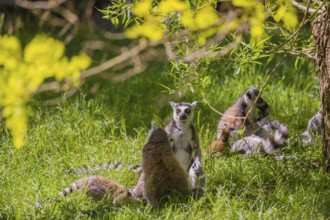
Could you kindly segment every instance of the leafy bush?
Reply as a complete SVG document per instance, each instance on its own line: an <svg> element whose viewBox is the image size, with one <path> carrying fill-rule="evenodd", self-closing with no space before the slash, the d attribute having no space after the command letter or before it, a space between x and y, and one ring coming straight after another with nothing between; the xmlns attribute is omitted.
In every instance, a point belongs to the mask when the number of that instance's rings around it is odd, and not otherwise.
<svg viewBox="0 0 330 220"><path fill-rule="evenodd" d="M10 130L12 134L15 147L21 147L24 143L24 138L27 131L28 117L28 110L26 106L32 96L37 92L40 85L47 79L53 79L57 81L66 82L66 85L71 84L78 87L79 83L80 72L88 67L91 61L87 55L83 54L75 56L70 59L64 55L65 49L65 45L61 42L45 35L38 35L29 42L23 50L18 37L5 35L0 37L0 84L1 88L0 95L0 104L3 108L3 115L6 119L6 125Z"/></svg>

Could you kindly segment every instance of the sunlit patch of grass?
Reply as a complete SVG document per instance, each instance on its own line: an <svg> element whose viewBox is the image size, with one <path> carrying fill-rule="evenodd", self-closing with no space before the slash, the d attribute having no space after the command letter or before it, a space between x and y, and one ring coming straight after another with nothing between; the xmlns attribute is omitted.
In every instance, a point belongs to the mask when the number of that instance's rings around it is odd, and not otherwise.
<svg viewBox="0 0 330 220"><path fill-rule="evenodd" d="M278 161L269 156L244 157L234 154L219 158L206 156L205 151L215 137L217 123L220 117L202 102L204 92L209 102L222 112L232 104L252 84L262 86L269 68L252 66L248 71L238 73L218 64L216 70L211 65L208 70L212 77L211 83L207 88L197 85L182 98L173 101L199 101L195 113L195 123L199 132L200 142L203 153L203 162L206 179L205 196L199 200L189 199L184 202L173 198L160 209L153 209L144 204L126 204L116 207L105 201L97 203L91 201L81 192L76 192L64 198L58 198L58 192L80 178L66 171L71 168L111 161L120 161L124 163L141 163L141 151L146 139L151 120L155 120L162 126L168 123L172 111L166 100L159 106L159 97L165 94L161 84L170 86L173 82L167 75L168 68L156 65L143 74L117 85L106 84L94 95L79 94L60 106L50 107L35 106L30 108L34 114L30 121L30 127L25 147L17 149L12 146L10 136L2 123L0 142L0 218L35 219L210 219L316 219L330 217L329 175L324 172L322 165L322 143L318 138L315 145L290 144L279 153L283 155L294 156L295 160L286 160ZM263 92L264 99L271 105L271 117L288 124L290 131L290 139L296 139L306 128L308 119L320 108L316 77L312 67L306 66L296 69L286 63L272 79ZM98 174L106 176L128 187L134 186L140 176L124 168L120 171L103 171Z"/></svg>

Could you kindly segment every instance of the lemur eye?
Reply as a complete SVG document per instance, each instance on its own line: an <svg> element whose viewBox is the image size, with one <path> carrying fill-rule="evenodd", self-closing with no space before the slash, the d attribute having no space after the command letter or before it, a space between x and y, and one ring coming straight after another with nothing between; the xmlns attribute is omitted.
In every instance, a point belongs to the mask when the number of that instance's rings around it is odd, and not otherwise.
<svg viewBox="0 0 330 220"><path fill-rule="evenodd" d="M263 101L260 97L257 102L260 103L264 102Z"/></svg>
<svg viewBox="0 0 330 220"><path fill-rule="evenodd" d="M192 113L191 112L191 109L185 109L185 113L188 114Z"/></svg>
<svg viewBox="0 0 330 220"><path fill-rule="evenodd" d="M179 114L181 111L181 109L176 109L176 113Z"/></svg>

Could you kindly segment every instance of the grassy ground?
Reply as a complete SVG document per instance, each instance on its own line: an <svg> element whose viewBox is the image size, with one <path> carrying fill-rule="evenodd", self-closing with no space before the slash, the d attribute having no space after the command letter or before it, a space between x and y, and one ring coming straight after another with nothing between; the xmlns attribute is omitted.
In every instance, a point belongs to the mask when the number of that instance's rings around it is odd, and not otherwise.
<svg viewBox="0 0 330 220"><path fill-rule="evenodd" d="M141 152L151 120L155 120L163 126L170 120L171 109L167 102L168 96L160 84L170 87L174 86L173 80L167 75L168 67L156 63L143 74L117 85L103 84L98 92L92 95L82 92L68 101L64 105L53 107L40 107L38 99L31 104L32 115L26 147L17 150L12 146L10 136L2 124L0 140L0 219L87 219L91 218L102 219L330 219L330 190L329 186L330 176L324 173L323 168L311 165L312 160L322 161L322 148L319 140L314 146L295 145L291 144L279 153L286 155L294 155L297 159L293 161L277 161L269 157L261 156L248 158L236 155L219 158L206 157L205 151L215 137L216 126L220 117L202 102L202 91L210 103L222 112L249 86L253 84L261 86L270 70L268 66L252 66L240 72L226 68L220 64L212 64L207 70L211 75L211 84L204 88L198 85L183 98L174 101L199 101L195 114L195 122L198 129L203 153L203 162L207 180L205 196L198 201L191 200L183 202L174 198L161 209L153 210L144 205L125 204L120 207L114 207L105 201L99 203L91 202L80 191L62 199L56 195L79 177L65 172L70 168L110 161L141 163ZM291 139L296 138L305 129L308 119L319 109L319 102L316 72L310 63L298 63L296 69L289 59L281 67L265 89L263 97L272 107L271 116L289 125ZM139 176L124 169L120 172L101 172L100 175L105 175L129 187L133 187Z"/></svg>

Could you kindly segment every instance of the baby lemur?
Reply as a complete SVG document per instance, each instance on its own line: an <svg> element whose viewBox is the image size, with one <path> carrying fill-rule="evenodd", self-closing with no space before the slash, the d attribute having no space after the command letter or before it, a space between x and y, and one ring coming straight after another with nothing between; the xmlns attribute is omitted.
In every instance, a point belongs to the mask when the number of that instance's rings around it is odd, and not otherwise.
<svg viewBox="0 0 330 220"><path fill-rule="evenodd" d="M260 153L273 154L284 146L287 140L288 136L288 126L275 120L273 121L268 121L264 120L266 121L262 121L262 124L258 123L259 129L253 134L245 137L230 144L232 151L247 155L257 154Z"/></svg>
<svg viewBox="0 0 330 220"><path fill-rule="evenodd" d="M255 86L250 86L244 93L234 104L225 111L218 124L217 140L213 142L211 146L208 150L208 153L223 152L227 147L228 143L228 139L232 131L241 129L244 127L249 128L244 132L243 136L247 136L252 134L257 121L269 115L269 106L267 102L265 102L259 93L260 93L259 89ZM259 114L257 117L257 108L259 110ZM256 102L254 106L255 100Z"/></svg>
<svg viewBox="0 0 330 220"><path fill-rule="evenodd" d="M92 200L97 201L104 199L107 199L112 201L114 205L119 203L132 197L130 192L125 187L118 183L112 180L102 176L89 176L91 177L86 177L79 180L75 182L69 187L60 192L58 196L62 197L66 196L75 191L80 190L86 190L86 193Z"/></svg>
<svg viewBox="0 0 330 220"><path fill-rule="evenodd" d="M173 118L170 122L166 127L165 130L168 134L173 153L181 166L189 175L189 179L192 185L193 190L199 190L201 194L204 186L205 182L201 160L201 150L200 148L198 134L193 124L194 110L196 106L197 102L196 101L191 103L185 102L178 103L170 102L170 104L173 110Z"/></svg>
<svg viewBox="0 0 330 220"><path fill-rule="evenodd" d="M164 197L172 191L176 191L184 195L190 194L191 187L188 178L187 172L181 167L172 150L167 133L163 129L159 128L158 129L154 122L148 137L148 142L144 146L142 152L142 170L143 168L142 180L140 177L139 183L141 180L144 192L144 196L151 206L157 206Z"/></svg>

